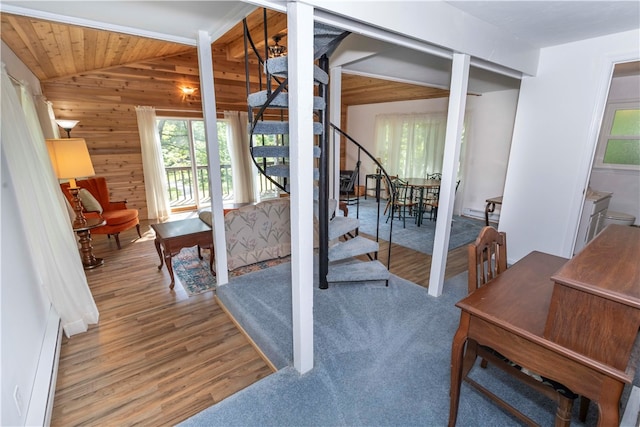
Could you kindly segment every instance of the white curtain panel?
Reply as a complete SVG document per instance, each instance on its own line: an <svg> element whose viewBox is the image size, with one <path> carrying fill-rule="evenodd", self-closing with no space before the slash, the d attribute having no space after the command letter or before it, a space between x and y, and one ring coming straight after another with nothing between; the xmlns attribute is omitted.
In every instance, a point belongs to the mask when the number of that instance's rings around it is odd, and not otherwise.
<svg viewBox="0 0 640 427"><path fill-rule="evenodd" d="M254 202L256 199L254 187L254 178L256 174L255 166L251 158L251 154L249 149L248 116L247 112L240 112L224 111L224 117L228 124L228 147L232 165L231 164L234 192L234 198L236 203Z"/></svg>
<svg viewBox="0 0 640 427"><path fill-rule="evenodd" d="M52 168L32 97L23 86L22 106L17 96L7 73L3 65L1 85L1 130L2 154L6 159L8 173L16 194L18 208L24 223L29 225L24 228L25 238L32 256L33 268L52 304L60 317L65 334L69 336L86 331L89 325L98 323L99 313L87 283L74 233L66 211L64 197Z"/></svg>
<svg viewBox="0 0 640 427"><path fill-rule="evenodd" d="M161 145L157 129L155 108L148 106L137 106L136 110L138 126L141 143L141 147L147 206L149 219L167 220L170 215L170 203L168 197L168 187L162 153Z"/></svg>
<svg viewBox="0 0 640 427"><path fill-rule="evenodd" d="M43 95L38 95L34 97L35 105L42 131L44 135L45 139L56 139L60 138L59 127L55 121L55 116L52 105Z"/></svg>
<svg viewBox="0 0 640 427"><path fill-rule="evenodd" d="M446 116L442 114L390 114L386 115L377 115L375 124L376 157L380 157L386 171L391 175L397 175L402 178L423 178L432 173L442 172L442 167L446 130Z"/></svg>

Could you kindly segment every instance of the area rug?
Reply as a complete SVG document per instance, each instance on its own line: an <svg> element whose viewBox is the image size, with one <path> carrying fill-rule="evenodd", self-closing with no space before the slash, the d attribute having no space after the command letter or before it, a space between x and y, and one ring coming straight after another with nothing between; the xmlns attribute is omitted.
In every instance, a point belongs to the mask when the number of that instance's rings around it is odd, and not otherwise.
<svg viewBox="0 0 640 427"><path fill-rule="evenodd" d="M432 256L436 221L429 220L426 216L421 225L417 225L413 217L407 217L405 221L397 219L393 219L393 225L391 229L391 220L387 221L387 217L382 215L386 202L381 199L380 212L380 220L378 234L380 239L388 241L390 230L392 231L391 242ZM449 242L449 251L474 241L485 224L483 220L454 215L451 225L451 230ZM349 217L356 217L356 213L360 221L360 232L376 237L376 219L378 211L377 203L373 199L361 200L358 210L355 204L349 207Z"/></svg>
<svg viewBox="0 0 640 427"><path fill-rule="evenodd" d="M191 296L214 290L216 286L216 277L211 272L209 268L209 250L201 250L203 258L202 260L197 257L197 247L183 249L179 254L173 257L173 267L175 275L187 293ZM238 268L229 272L229 277L234 277L276 266L285 262L290 262L290 256L283 258L265 261Z"/></svg>

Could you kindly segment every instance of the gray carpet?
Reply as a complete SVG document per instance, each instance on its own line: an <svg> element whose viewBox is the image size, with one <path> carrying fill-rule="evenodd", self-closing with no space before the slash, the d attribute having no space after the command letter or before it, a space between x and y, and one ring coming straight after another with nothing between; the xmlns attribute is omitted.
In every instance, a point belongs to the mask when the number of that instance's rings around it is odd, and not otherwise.
<svg viewBox="0 0 640 427"><path fill-rule="evenodd" d="M327 290L314 290L315 342L315 368L301 377L292 366L290 265L283 264L273 268L235 278L229 284L216 289L220 298L280 370L185 421L181 426L443 426L447 424L449 403L450 345L459 320L459 311L454 304L466 294L466 273L445 282L444 294L438 298L429 296L426 289L392 275L388 288L374 283L333 285ZM473 371L474 377L543 425L553 425L554 404L491 366L485 370L476 366ZM463 383L458 422L458 426L511 426L519 423L467 385ZM591 406L586 426L596 425L597 409ZM578 420L576 403L572 425L583 426Z"/></svg>
<svg viewBox="0 0 640 427"><path fill-rule="evenodd" d="M417 226L414 217L407 217L403 225L403 219L393 219L392 242L426 254L432 255L436 222L429 219L426 213L421 226ZM484 224L482 220L459 216L453 216L449 245L449 251L475 240ZM359 231L372 236L376 236L376 219L378 208L374 198L368 198L367 200L361 199L358 210L355 204L349 206L349 217L355 217L357 211L361 222ZM381 216L379 232L380 239L388 241L391 220L387 221L387 216ZM381 200L380 214L384 211L386 201Z"/></svg>

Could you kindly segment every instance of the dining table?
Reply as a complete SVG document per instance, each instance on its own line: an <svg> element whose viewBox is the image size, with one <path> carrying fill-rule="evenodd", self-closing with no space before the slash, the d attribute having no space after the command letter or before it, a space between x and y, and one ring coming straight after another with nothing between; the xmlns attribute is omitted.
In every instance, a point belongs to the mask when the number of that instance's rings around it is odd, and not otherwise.
<svg viewBox="0 0 640 427"><path fill-rule="evenodd" d="M418 209L416 215L416 225L421 227L423 216L423 211L424 207L423 205L425 190L437 190L439 189L441 181L437 179L423 178L407 178L405 180L407 185L412 188L412 195L417 194L418 205ZM439 194L439 191L435 192Z"/></svg>

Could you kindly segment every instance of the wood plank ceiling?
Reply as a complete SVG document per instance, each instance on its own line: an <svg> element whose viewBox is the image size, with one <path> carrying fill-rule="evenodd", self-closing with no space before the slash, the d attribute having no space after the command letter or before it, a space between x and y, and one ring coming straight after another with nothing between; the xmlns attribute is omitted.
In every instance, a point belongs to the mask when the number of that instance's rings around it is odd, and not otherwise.
<svg viewBox="0 0 640 427"><path fill-rule="evenodd" d="M199 71L195 47L123 34L0 13L1 39L40 80L43 94L52 104L56 118L80 120L72 134L86 139L97 174L107 177L113 198L128 199L130 207L139 208L141 218L147 218L140 144L135 106L154 106L159 115L201 117L201 100L199 90ZM212 44L217 109L220 114L225 111L247 111L242 22ZM432 98L447 96L448 91L366 77L344 74L342 85L343 115L349 105ZM282 35L279 44L286 46L286 15L277 12L267 11L267 30L270 35ZM258 49L264 49L263 11L258 9L246 18ZM185 96L181 90L184 85L197 89L193 95ZM258 77L255 71L250 81L254 91ZM251 61L253 67L258 67L255 61Z"/></svg>

